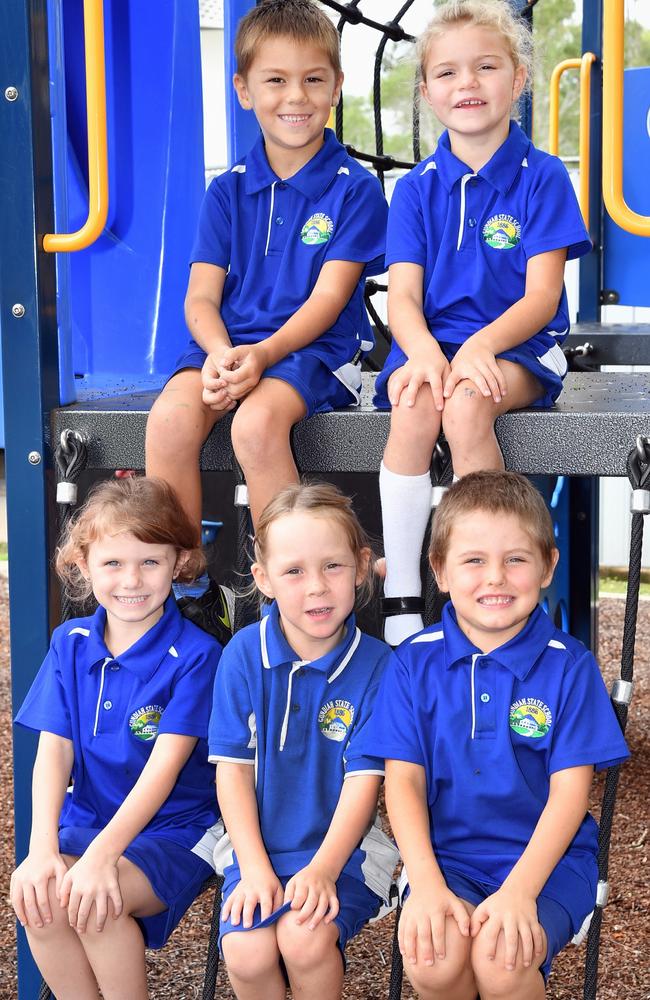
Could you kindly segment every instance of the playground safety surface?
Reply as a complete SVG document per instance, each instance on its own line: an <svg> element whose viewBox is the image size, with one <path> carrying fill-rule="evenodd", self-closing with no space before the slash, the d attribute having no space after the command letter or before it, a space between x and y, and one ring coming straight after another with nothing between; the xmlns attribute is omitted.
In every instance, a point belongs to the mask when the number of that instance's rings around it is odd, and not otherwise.
<svg viewBox="0 0 650 1000"><path fill-rule="evenodd" d="M598 1000L650 1000L650 834L650 601L641 601L635 663L635 689L627 732L634 758L622 772L610 862L610 901L604 916ZM6 900L13 859L13 789L12 785L7 581L0 579L0 779L3 795L0 814L0 1000L13 1000L17 997L14 919ZM163 951L149 953L151 1000L193 1000L200 997L212 900L207 895L197 901ZM364 930L349 948L344 1000L380 1000L388 995L393 918L389 917ZM600 661L608 686L618 672L624 605L622 600L606 599L600 603ZM582 996L585 948L568 948L556 961L547 992L548 1000L574 1000ZM217 989L218 1000L234 1000L222 968ZM603 781L596 781L592 798L592 811L598 816ZM404 984L403 999L414 997L409 985Z"/></svg>

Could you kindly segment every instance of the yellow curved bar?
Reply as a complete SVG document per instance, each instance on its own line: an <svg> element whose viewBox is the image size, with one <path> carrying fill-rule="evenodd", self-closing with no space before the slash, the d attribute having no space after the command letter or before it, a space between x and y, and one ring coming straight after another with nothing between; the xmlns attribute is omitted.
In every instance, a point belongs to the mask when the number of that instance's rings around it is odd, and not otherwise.
<svg viewBox="0 0 650 1000"><path fill-rule="evenodd" d="M637 214L626 204L623 193L623 90L624 56L624 0L604 0L603 57L603 165L602 188L604 204L613 221L623 229L637 235L650 237L650 217Z"/></svg>
<svg viewBox="0 0 650 1000"><path fill-rule="evenodd" d="M591 68L596 59L595 53L587 52L580 59L567 59L557 65L551 74L549 109L549 152L559 156L559 97L561 76L568 69L580 69L579 138L579 202L585 225L589 229L589 193L590 187L589 164L590 140L590 102Z"/></svg>
<svg viewBox="0 0 650 1000"><path fill-rule="evenodd" d="M43 249L47 252L69 252L79 250L89 246L99 237L105 226L108 214L108 166L107 143L103 0L84 0L84 28L87 112L89 201L87 220L77 232L65 234L46 234L43 239Z"/></svg>
<svg viewBox="0 0 650 1000"><path fill-rule="evenodd" d="M578 69L581 65L581 60L577 58L565 60L557 64L553 70L550 81L549 104L549 152L557 157L559 148L559 109L560 81L564 72L569 69Z"/></svg>

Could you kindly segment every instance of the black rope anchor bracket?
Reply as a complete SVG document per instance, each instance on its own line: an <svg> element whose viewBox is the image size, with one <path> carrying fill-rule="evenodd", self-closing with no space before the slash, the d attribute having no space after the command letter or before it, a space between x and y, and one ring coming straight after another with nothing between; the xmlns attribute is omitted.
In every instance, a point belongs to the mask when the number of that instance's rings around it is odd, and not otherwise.
<svg viewBox="0 0 650 1000"><path fill-rule="evenodd" d="M76 430L64 429L61 434L59 443L55 450L54 459L58 474L56 501L59 506L59 537L61 537L72 515L72 507L77 504L78 494L77 482L81 473L86 466L88 457L87 440L84 434ZM63 590L61 600L61 616L64 621L72 617L75 606Z"/></svg>
<svg viewBox="0 0 650 1000"><path fill-rule="evenodd" d="M628 457L627 470L632 490L630 505L632 516L628 578L622 644L620 677L612 684L611 701L621 729L624 734L633 692L633 670L641 570L644 518L650 511L650 438L639 436ZM583 1000L595 1000L597 992L599 949L603 909L608 902L610 891L608 876L610 845L620 770L620 764L607 769L599 828L598 879L596 903L588 933Z"/></svg>
<svg viewBox="0 0 650 1000"><path fill-rule="evenodd" d="M61 434L59 444L55 451L54 457L59 476L57 484L56 497L56 502L70 513L70 507L76 504L78 491L77 482L79 476L87 464L87 439L80 431L64 429Z"/></svg>

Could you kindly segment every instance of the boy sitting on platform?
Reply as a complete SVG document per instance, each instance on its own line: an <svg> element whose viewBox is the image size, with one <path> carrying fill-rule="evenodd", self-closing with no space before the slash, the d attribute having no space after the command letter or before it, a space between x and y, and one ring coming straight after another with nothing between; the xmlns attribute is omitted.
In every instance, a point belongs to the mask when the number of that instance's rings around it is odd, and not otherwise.
<svg viewBox="0 0 650 1000"><path fill-rule="evenodd" d="M398 933L408 977L422 1000L488 1000L542 1000L552 960L579 929L594 906L597 880L597 825L586 809L593 770L623 761L628 752L594 657L578 640L557 629L538 604L541 589L550 583L558 557L551 519L542 498L527 480L513 473L494 471L468 474L447 491L434 517L429 559L440 588L451 595L440 622L401 644L388 662L362 751L386 756L386 800L388 813L409 881Z"/></svg>
<svg viewBox="0 0 650 1000"><path fill-rule="evenodd" d="M288 438L294 425L306 416L359 402L361 357L372 347L372 336L363 301L364 277L382 272L387 209L378 180L353 160L325 125L340 96L342 84L338 34L332 22L312 0L269 0L253 8L240 22L235 45L237 69L233 82L242 108L253 109L262 133L246 157L211 183L204 200L192 256L185 311L192 339L152 410L147 427L146 472L170 481L199 531L201 514L200 449L216 422L235 410L231 433L234 451L246 477L253 520L280 489L299 480Z"/></svg>

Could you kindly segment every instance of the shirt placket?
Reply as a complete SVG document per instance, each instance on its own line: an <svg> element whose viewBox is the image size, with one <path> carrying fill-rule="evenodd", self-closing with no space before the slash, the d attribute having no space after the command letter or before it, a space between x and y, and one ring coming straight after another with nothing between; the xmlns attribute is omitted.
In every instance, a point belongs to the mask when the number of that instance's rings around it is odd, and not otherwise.
<svg viewBox="0 0 650 1000"><path fill-rule="evenodd" d="M279 255L283 253L288 238L287 225L290 193L287 184L282 181L275 181L271 186L270 192L269 209L265 255Z"/></svg>
<svg viewBox="0 0 650 1000"><path fill-rule="evenodd" d="M112 691L115 685L110 682L119 669L119 664L112 657L106 657L103 662L100 671L98 693L96 703L93 730L93 737L100 736L108 732L114 732L117 727L115 722L116 716L115 712L116 708Z"/></svg>
<svg viewBox="0 0 650 1000"><path fill-rule="evenodd" d="M496 694L495 685L495 667L493 661L487 656L475 653L472 657L470 685L472 704L472 731L471 735L473 740L490 739L495 737L496 727L495 698Z"/></svg>
<svg viewBox="0 0 650 1000"><path fill-rule="evenodd" d="M460 197L457 242L456 251L470 251L475 249L476 243L476 233L477 219L475 210L476 196L477 174L469 173L462 176L460 182Z"/></svg>

